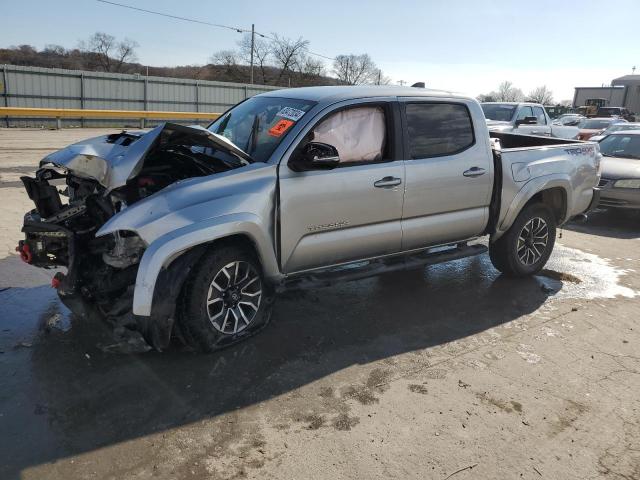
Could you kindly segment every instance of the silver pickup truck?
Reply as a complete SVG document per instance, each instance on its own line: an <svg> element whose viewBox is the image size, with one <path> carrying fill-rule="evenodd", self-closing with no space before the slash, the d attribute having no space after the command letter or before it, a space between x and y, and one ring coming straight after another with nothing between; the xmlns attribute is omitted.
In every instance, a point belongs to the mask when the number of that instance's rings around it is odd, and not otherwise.
<svg viewBox="0 0 640 480"><path fill-rule="evenodd" d="M268 323L275 294L282 289L309 287L486 253L487 247L473 240L489 235L489 253L494 266L506 275L523 276L538 273L552 253L557 227L597 203L600 155L598 144L489 132L480 104L475 99L446 92L406 87L315 87L273 91L248 99L223 114L206 129L166 123L146 132L122 132L86 140L45 157L35 176L21 178L36 208L24 216L25 239L16 247L24 261L39 267L67 267L67 274L57 273L52 282L64 303L80 314L91 308L117 324L138 332L156 349L166 348L173 333L198 350L209 351L229 345L259 330Z"/></svg>
<svg viewBox="0 0 640 480"><path fill-rule="evenodd" d="M485 102L481 105L487 121L487 125L490 131L526 135L545 136L568 139L578 139L579 128L575 126L563 125L552 121L543 105L533 103L505 102Z"/></svg>

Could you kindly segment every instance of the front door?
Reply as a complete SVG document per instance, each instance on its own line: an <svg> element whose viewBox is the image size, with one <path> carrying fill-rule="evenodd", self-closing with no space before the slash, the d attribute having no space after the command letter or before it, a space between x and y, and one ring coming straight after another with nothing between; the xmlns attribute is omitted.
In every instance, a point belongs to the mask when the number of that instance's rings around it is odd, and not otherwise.
<svg viewBox="0 0 640 480"><path fill-rule="evenodd" d="M405 175L403 162L400 158L394 159L396 149L389 131L394 113L390 103L377 102L341 107L325 115L311 127L298 146L314 141L331 144L337 148L341 165L331 170L295 172L283 161L280 166L280 263L285 274L398 252L401 247L401 221Z"/></svg>

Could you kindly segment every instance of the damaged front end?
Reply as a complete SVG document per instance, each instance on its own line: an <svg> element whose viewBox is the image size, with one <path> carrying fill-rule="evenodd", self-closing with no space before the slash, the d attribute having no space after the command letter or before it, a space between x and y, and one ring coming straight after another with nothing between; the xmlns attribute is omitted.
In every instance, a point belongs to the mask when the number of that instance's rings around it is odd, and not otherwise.
<svg viewBox="0 0 640 480"><path fill-rule="evenodd" d="M89 139L54 153L43 159L35 177L20 177L29 196L36 208L25 215L22 230L25 236L16 249L25 262L41 268L66 268L66 273L55 273L52 284L67 307L82 318L98 312L113 324L121 337L124 330L134 333L159 351L168 346L173 328L177 298L198 250L177 259L162 275L166 277L153 297L158 297L150 317L139 317L132 314L133 293L139 263L148 245L134 231L122 230L97 237L96 233L109 220L133 204L181 180L223 172L249 164L250 157L226 140L202 128L182 126L166 123L148 132L126 132Z"/></svg>

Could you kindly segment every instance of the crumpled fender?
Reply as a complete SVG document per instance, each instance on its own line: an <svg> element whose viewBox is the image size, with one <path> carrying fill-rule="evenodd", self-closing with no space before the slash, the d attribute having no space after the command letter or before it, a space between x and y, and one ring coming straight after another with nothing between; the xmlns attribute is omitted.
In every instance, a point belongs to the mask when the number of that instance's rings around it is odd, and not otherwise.
<svg viewBox="0 0 640 480"><path fill-rule="evenodd" d="M151 315L154 291L159 272L183 253L193 247L232 235L245 235L252 241L255 246L261 262L264 273L267 278L276 278L280 274L275 255L274 249L264 229L258 216L250 213L237 213L217 217L201 222L195 223L167 233L150 244L143 255L137 273L133 303L133 314L143 316Z"/></svg>

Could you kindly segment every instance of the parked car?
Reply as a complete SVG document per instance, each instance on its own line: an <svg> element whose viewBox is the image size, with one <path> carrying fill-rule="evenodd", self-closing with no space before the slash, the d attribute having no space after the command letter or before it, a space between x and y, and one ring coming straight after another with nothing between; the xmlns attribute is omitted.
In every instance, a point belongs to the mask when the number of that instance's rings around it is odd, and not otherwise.
<svg viewBox="0 0 640 480"><path fill-rule="evenodd" d="M308 287L485 253L488 247L472 242L487 234L490 239L488 250L494 266L507 275L523 276L538 273L552 253L557 227L597 203L599 144L489 132L480 105L475 99L443 92L405 87L312 87L275 91L255 96L233 107L205 129L165 123L147 132L123 132L79 142L44 158L35 176L22 179L36 208L26 214L18 251L26 262L39 267L67 266L67 274L56 274L53 282L61 299L75 312L95 304L103 314L139 332L158 350L166 347L175 328L193 348L209 352L247 337L268 324L275 292L290 288ZM65 204L51 181L66 182Z"/></svg>
<svg viewBox="0 0 640 480"><path fill-rule="evenodd" d="M588 118L581 121L578 125L579 130L578 139L581 140L589 140L592 136L599 135L612 125L627 122L624 119L612 117L613 118Z"/></svg>
<svg viewBox="0 0 640 480"><path fill-rule="evenodd" d="M623 122L619 123L615 123L606 128L601 134L592 136L589 140L592 141L599 141L608 135L614 132L624 130L636 130L640 129L640 123Z"/></svg>
<svg viewBox="0 0 640 480"><path fill-rule="evenodd" d="M569 139L576 139L578 135L578 128L576 127L554 124L546 112L543 106L539 104L529 103L505 102L486 102L481 104L490 131L521 134L527 135L546 136Z"/></svg>
<svg viewBox="0 0 640 480"><path fill-rule="evenodd" d="M627 109L622 107L599 107L597 111L597 117L615 117L622 118L630 122L635 122L636 120L635 115Z"/></svg>
<svg viewBox="0 0 640 480"><path fill-rule="evenodd" d="M576 126L586 117L580 114L574 113L569 114L564 114L553 120L552 125Z"/></svg>
<svg viewBox="0 0 640 480"><path fill-rule="evenodd" d="M599 185L601 189L600 206L612 208L640 209L640 130L622 130L610 134L600 141L599 145L603 156L601 165L602 171Z"/></svg>

